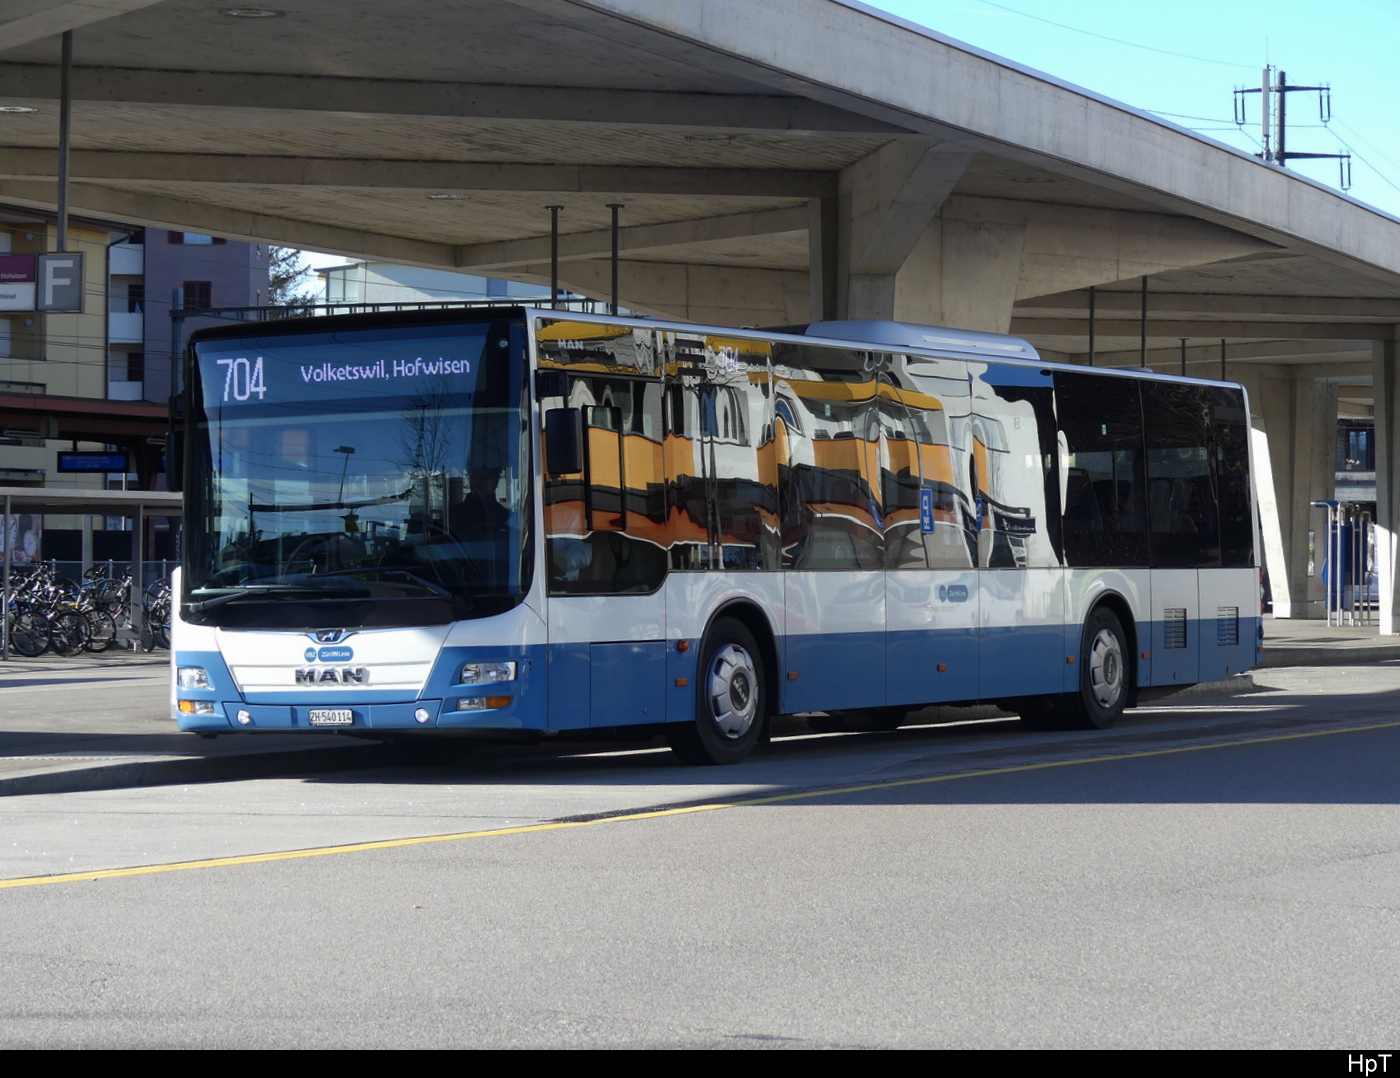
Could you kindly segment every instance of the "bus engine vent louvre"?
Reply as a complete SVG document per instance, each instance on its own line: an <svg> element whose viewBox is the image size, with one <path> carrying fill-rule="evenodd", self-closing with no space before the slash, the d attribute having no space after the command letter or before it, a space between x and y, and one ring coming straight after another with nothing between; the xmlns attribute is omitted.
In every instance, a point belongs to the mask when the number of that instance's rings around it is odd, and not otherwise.
<svg viewBox="0 0 1400 1078"><path fill-rule="evenodd" d="M1239 628L1238 607L1219 607L1217 617L1217 646L1234 646L1239 644Z"/></svg>
<svg viewBox="0 0 1400 1078"><path fill-rule="evenodd" d="M1167 608L1164 612L1164 624L1163 629L1164 649L1184 649L1187 645L1187 620L1185 608Z"/></svg>

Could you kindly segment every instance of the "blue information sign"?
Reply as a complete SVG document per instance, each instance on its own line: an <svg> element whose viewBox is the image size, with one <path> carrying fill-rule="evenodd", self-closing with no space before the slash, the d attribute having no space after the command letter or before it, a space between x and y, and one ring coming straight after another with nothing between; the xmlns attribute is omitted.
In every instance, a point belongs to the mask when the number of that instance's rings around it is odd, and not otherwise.
<svg viewBox="0 0 1400 1078"><path fill-rule="evenodd" d="M123 452L108 453L58 452L57 468L58 472L94 472L105 473L116 472L125 473L130 471L128 454Z"/></svg>
<svg viewBox="0 0 1400 1078"><path fill-rule="evenodd" d="M923 487L920 491L920 516L921 532L926 533L931 533L935 531L934 501L934 490Z"/></svg>

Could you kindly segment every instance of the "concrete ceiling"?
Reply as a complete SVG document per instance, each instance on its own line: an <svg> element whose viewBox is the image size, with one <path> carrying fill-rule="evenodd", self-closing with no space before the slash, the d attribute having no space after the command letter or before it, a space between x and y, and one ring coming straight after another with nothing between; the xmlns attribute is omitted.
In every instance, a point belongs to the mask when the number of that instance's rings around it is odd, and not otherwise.
<svg viewBox="0 0 1400 1078"><path fill-rule="evenodd" d="M551 204L561 204L563 280L577 288L596 288L612 203L623 203L623 257L638 274L702 270L739 291L766 273L795 288L809 271L808 206L838 198L842 173L893 140L919 140L975 153L942 210L968 220L1022 217L1090 233L1105 220L1174 221L1219 238L1209 261L1126 259L1096 286L1096 350L1133 363L1140 335L1140 276L1148 276L1150 348L1174 353L1182 336L1204 357L1225 338L1234 360L1300 365L1369 363L1372 340L1391 339L1400 320L1400 223L1316 184L1116 104L851 4L830 0L473 0L266 0L274 17L233 17L215 0L0 0L0 106L36 107L37 112L0 112L0 201L41 209L54 206L61 32L74 30L72 212L368 257L541 280ZM1088 288L1051 286L1052 275L1023 272L1010 327L1056 355L1082 356L1087 347Z"/></svg>

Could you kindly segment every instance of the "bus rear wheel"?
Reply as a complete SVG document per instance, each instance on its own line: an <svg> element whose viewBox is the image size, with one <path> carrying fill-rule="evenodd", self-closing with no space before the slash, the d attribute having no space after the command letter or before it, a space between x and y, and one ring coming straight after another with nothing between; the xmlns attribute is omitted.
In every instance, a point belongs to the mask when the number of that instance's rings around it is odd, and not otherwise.
<svg viewBox="0 0 1400 1078"><path fill-rule="evenodd" d="M707 636L696 675L696 712L694 722L667 725L667 738L674 752L686 763L708 765L738 763L747 757L759 740L766 714L767 692L759 648L750 630L735 619L723 618L715 622Z"/></svg>
<svg viewBox="0 0 1400 1078"><path fill-rule="evenodd" d="M1014 709L1019 712L1023 726L1033 730L1105 729L1113 727L1124 711L1130 692L1130 670L1126 634L1118 617L1107 607L1098 607L1085 623L1077 662L1080 685L1078 693L1027 698L1015 702Z"/></svg>
<svg viewBox="0 0 1400 1078"><path fill-rule="evenodd" d="M1122 715L1129 697L1130 675L1126 634L1117 616L1109 609L1101 607L1093 612L1085 624L1079 658L1080 690L1077 697L1071 697L1068 712L1078 729L1106 729L1112 727Z"/></svg>

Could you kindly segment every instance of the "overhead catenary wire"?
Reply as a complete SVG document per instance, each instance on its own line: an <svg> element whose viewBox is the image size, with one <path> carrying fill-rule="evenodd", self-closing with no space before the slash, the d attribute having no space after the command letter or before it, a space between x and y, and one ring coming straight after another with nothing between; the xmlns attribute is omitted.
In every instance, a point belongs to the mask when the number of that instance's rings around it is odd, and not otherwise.
<svg viewBox="0 0 1400 1078"><path fill-rule="evenodd" d="M1115 44L1191 61L1252 71L1257 70L1255 66L1168 50L1106 35L1080 27L1035 15L988 0L979 0L980 3L1007 13Z"/></svg>

